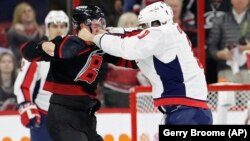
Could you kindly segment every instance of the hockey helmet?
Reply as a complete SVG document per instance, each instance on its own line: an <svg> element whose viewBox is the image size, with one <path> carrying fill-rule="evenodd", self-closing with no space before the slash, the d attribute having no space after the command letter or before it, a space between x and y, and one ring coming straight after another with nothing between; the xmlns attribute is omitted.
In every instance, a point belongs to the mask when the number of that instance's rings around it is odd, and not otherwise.
<svg viewBox="0 0 250 141"><path fill-rule="evenodd" d="M154 25L152 24L156 22L160 25L171 24L173 23L173 12L171 7L165 3L163 2L156 2L154 3L149 5L140 11L138 18L139 24L142 28L146 28L151 27Z"/></svg>
<svg viewBox="0 0 250 141"><path fill-rule="evenodd" d="M54 24L61 23L65 23L67 24L67 28L65 33L67 34L69 31L69 19L65 12L61 10L51 10L47 15L45 19L45 34L48 38L48 27L50 23L56 23Z"/></svg>
<svg viewBox="0 0 250 141"><path fill-rule="evenodd" d="M73 8L72 17L72 21L74 29L80 29L80 24L83 23L88 26L91 26L92 22L92 20L96 19L97 20L101 21L102 27L103 28L105 28L106 24L104 17L104 14L101 9L97 6L77 6L74 10Z"/></svg>

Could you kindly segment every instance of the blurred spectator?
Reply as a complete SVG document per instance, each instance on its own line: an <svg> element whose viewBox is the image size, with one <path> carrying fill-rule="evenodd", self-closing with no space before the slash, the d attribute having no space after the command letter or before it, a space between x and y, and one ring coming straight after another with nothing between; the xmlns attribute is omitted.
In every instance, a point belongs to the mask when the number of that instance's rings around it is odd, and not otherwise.
<svg viewBox="0 0 250 141"><path fill-rule="evenodd" d="M215 19L222 16L231 9L231 4L229 0L206 0L205 3L205 25L206 33L206 37L208 37L210 30L213 26L214 22L216 22Z"/></svg>
<svg viewBox="0 0 250 141"><path fill-rule="evenodd" d="M119 19L118 22L118 27L124 27L122 28L133 27L137 27L138 25L137 15L131 12L127 12L123 14L122 14Z"/></svg>
<svg viewBox="0 0 250 141"><path fill-rule="evenodd" d="M223 16L224 14L230 10L231 4L229 0L206 0L205 3L205 24L206 42L211 29L212 28L216 18ZM206 48L206 72L205 70L206 75L206 79L208 84L215 83L217 82L217 69L214 68L217 68L217 60L214 59Z"/></svg>
<svg viewBox="0 0 250 141"><path fill-rule="evenodd" d="M16 60L12 53L8 52L4 52L0 54L0 111L7 110L16 110L17 106L16 97L14 94L13 90L14 84L16 78L17 72L16 64Z"/></svg>
<svg viewBox="0 0 250 141"><path fill-rule="evenodd" d="M248 72L246 65L246 55L242 54L241 49L243 50L244 46L247 45L247 41L245 41L250 39L250 28L249 23L250 19L249 0L231 0L232 8L229 12L226 12L223 16L219 17L214 20L214 24L209 34L209 37L207 43L207 48L212 57L218 61L218 82L223 82L246 83L250 83L250 75ZM231 106L235 105L235 92L228 92L225 94L218 94L217 116L217 120L219 124L227 124L227 119L228 111Z"/></svg>
<svg viewBox="0 0 250 141"><path fill-rule="evenodd" d="M32 40L38 40L42 37L44 33L44 29L38 26L37 21L36 23L35 13L34 9L27 3L24 2L17 5L14 11L13 19L13 23L8 33L8 40L10 47L14 54L17 59L18 67L20 67L21 60L21 56L19 52L21 45L27 41Z"/></svg>
<svg viewBox="0 0 250 141"><path fill-rule="evenodd" d="M14 9L19 3L24 2L28 3L33 6L34 9L36 9L37 15L36 15L38 23L41 24L42 24L46 15L48 11L47 12L49 2L53 0L0 0L0 22L10 22L12 21L12 17L13 15ZM62 3L60 2L63 0L56 2L58 3Z"/></svg>
<svg viewBox="0 0 250 141"><path fill-rule="evenodd" d="M122 0L115 0L114 3L114 8L116 12L120 13L124 12L122 6L123 8L123 4L124 5ZM129 1L131 0L127 0ZM132 1L133 1L134 0L132 0Z"/></svg>
<svg viewBox="0 0 250 141"><path fill-rule="evenodd" d="M246 68L246 58L244 59L243 55L239 50L242 46L240 39L243 37L248 40L250 39L250 28L249 24L250 18L250 12L248 7L249 3L249 0L231 0L232 6L232 10L228 12L223 16L220 17L215 20L214 25L211 30L209 35L208 42L208 50L211 54L214 59L218 60L218 79L227 82L246 83L250 83L250 77Z"/></svg>
<svg viewBox="0 0 250 141"><path fill-rule="evenodd" d="M115 66L111 64L108 64L107 73L105 78L103 82L103 90L102 90L104 101L104 106L107 107L112 107L129 108L129 91L130 89L143 83L144 85L148 84L149 85L146 78L140 73L138 69L132 69ZM123 28L132 27L136 27L138 24L137 15L131 12L127 12L127 13L122 14L118 22L118 27L125 27Z"/></svg>

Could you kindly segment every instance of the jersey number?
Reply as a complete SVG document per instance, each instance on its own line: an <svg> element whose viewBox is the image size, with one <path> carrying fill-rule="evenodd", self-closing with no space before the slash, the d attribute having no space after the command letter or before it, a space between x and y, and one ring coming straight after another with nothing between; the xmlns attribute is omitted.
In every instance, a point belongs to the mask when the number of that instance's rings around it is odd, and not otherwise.
<svg viewBox="0 0 250 141"><path fill-rule="evenodd" d="M102 63L103 58L101 58L103 57L96 54L91 56L89 62L88 60L88 64L86 68L85 66L78 74L75 80L85 81L86 82L90 84L93 83L97 76Z"/></svg>

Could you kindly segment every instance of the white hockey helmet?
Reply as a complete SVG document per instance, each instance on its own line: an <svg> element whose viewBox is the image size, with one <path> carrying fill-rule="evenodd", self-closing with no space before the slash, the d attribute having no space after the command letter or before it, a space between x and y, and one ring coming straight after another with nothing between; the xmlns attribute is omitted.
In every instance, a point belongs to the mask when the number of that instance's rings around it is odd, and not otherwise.
<svg viewBox="0 0 250 141"><path fill-rule="evenodd" d="M143 9L140 12L138 17L139 25L142 25L148 27L152 27L152 23L154 22L158 22L160 25L171 24L173 23L173 12L171 7L165 3L163 2L156 2L147 6Z"/></svg>
<svg viewBox="0 0 250 141"><path fill-rule="evenodd" d="M64 23L66 23L67 24L66 35L69 31L69 19L65 12L61 10L51 10L47 15L45 19L45 34L48 38L49 37L48 28L49 23L55 23L55 24L59 22Z"/></svg>

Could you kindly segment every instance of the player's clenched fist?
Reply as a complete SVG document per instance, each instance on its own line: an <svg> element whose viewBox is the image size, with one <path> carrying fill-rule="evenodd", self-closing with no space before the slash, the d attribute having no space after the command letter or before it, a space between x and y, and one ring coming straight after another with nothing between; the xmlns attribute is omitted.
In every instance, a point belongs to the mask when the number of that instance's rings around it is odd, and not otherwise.
<svg viewBox="0 0 250 141"><path fill-rule="evenodd" d="M43 42L42 45L42 50L48 54L48 55L53 56L54 56L55 44L51 42Z"/></svg>

